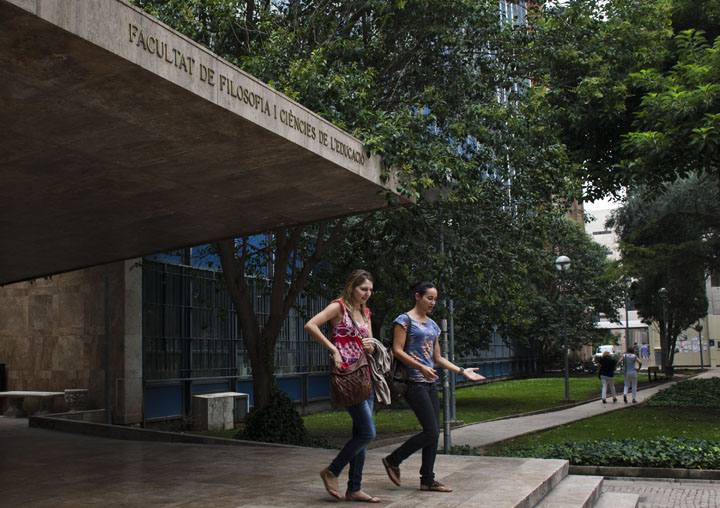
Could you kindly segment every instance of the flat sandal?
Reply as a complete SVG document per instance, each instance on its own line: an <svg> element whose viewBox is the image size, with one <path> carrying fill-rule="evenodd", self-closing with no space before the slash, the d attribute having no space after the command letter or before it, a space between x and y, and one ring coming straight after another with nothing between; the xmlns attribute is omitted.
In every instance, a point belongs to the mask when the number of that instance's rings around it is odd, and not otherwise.
<svg viewBox="0 0 720 508"><path fill-rule="evenodd" d="M373 497L361 490L352 491L348 489L345 494L346 501L352 501L374 503L379 503L381 498Z"/></svg>
<svg viewBox="0 0 720 508"><path fill-rule="evenodd" d="M452 492L452 489L437 481L433 481L433 483L429 485L425 484L421 484L420 490L425 491L446 492L444 493Z"/></svg>

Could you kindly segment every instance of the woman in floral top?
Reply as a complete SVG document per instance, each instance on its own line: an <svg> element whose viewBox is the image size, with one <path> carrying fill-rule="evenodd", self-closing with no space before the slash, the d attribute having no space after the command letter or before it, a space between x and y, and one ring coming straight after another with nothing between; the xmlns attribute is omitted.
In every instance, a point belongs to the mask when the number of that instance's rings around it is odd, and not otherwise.
<svg viewBox="0 0 720 508"><path fill-rule="evenodd" d="M438 378L434 366L437 365L451 372L459 374L472 381L478 381L486 379L477 373L478 368L463 368L455 365L443 357L438 341L441 331L437 323L428 316L437 302L438 292L432 282L424 281L413 284L412 291L415 302L414 308L408 312L397 317L394 322L393 355L407 366L409 375L408 390L405 397L422 426L422 432L413 436L382 460L388 475L393 483L400 486L400 464L407 458L418 450L422 449L420 490L451 493L452 489L435 480L434 468L439 436L439 402L437 386L435 382Z"/></svg>
<svg viewBox="0 0 720 508"><path fill-rule="evenodd" d="M371 314L366 304L373 290L373 279L369 272L362 270L355 270L350 275L340 298L334 300L323 310L306 323L305 330L329 351L337 368L345 368L357 362L364 351L371 355L374 351L374 346L371 340L373 334L370 319ZM349 476L345 498L349 501L356 501L378 503L381 499L369 495L360 489L367 445L374 440L376 434L373 416L373 393L368 399L347 408L353 422L352 436L328 467L322 470L320 474L327 492L336 499L342 499L338 483L338 478L344 466L349 465ZM331 339L326 338L319 327L330 321Z"/></svg>

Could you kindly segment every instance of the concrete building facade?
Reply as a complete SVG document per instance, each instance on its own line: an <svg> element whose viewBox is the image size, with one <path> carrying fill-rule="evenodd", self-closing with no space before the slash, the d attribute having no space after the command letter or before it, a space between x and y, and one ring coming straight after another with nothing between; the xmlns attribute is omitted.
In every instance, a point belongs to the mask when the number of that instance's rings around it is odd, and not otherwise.
<svg viewBox="0 0 720 508"><path fill-rule="evenodd" d="M142 271L134 266L143 255L385 208L388 194L399 200L393 174L354 137L123 0L0 0L0 178L0 364L5 366L7 390L63 390L67 388L88 388L91 407L104 407L107 382L114 423L136 423L142 420Z"/></svg>

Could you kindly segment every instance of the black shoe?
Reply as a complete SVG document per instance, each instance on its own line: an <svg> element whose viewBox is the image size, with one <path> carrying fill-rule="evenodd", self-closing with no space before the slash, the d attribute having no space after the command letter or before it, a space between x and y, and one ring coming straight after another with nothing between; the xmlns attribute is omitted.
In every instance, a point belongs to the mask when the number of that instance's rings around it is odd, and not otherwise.
<svg viewBox="0 0 720 508"><path fill-rule="evenodd" d="M607 403L605 399L602 399L602 403L605 404Z"/></svg>
<svg viewBox="0 0 720 508"><path fill-rule="evenodd" d="M624 402L626 403L628 402L627 397L624 393L623 398Z"/></svg>
<svg viewBox="0 0 720 508"><path fill-rule="evenodd" d="M617 402L617 398L613 398L613 403Z"/></svg>

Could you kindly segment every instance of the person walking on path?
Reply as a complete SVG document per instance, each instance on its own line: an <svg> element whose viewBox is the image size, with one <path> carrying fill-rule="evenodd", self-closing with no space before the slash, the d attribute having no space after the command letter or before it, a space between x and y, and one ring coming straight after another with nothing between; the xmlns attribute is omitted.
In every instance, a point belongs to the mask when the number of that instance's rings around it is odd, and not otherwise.
<svg viewBox="0 0 720 508"><path fill-rule="evenodd" d="M359 360L362 354L374 352L370 310L365 306L373 291L373 278L369 272L362 270L355 270L350 275L340 298L334 300L322 311L309 320L304 328L312 337L329 351L337 368L346 368ZM337 479L345 466L349 464L349 476L345 496L346 500L376 503L380 502L379 498L371 496L360 489L367 445L375 439L376 433L373 417L373 392L368 399L347 408L353 422L351 439L347 441L330 465L322 470L320 474L326 490L333 498L342 499ZM327 339L319 328L330 321L331 339Z"/></svg>
<svg viewBox="0 0 720 508"><path fill-rule="evenodd" d="M613 398L613 403L617 402L616 391L614 380L614 371L615 373L617 363L615 359L611 356L609 351L604 351L602 357L598 360L599 370L598 376L601 380L602 384L602 394L601 392L602 403L605 404L606 400L607 387L609 383L611 393Z"/></svg>
<svg viewBox="0 0 720 508"><path fill-rule="evenodd" d="M422 426L422 432L411 437L389 455L381 460L392 483L401 486L400 464L417 450L422 450L420 489L425 491L452 492L452 489L435 480L434 467L437 451L440 428L439 421L439 400L437 386L435 382L438 378L434 366L438 365L450 372L463 375L467 380L478 381L486 378L476 373L477 368L463 368L455 365L443 357L437 340L441 332L437 323L428 316L436 304L438 292L433 283L426 281L414 283L411 289L415 304L412 310L397 317L394 321L393 352L395 358L408 367L408 388L405 398Z"/></svg>
<svg viewBox="0 0 720 508"><path fill-rule="evenodd" d="M627 395L630 389L632 389L632 403L637 403L637 370L641 368L642 364L635 354L632 347L628 347L626 352L620 361L624 375L623 399L626 404L628 402Z"/></svg>

